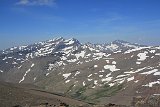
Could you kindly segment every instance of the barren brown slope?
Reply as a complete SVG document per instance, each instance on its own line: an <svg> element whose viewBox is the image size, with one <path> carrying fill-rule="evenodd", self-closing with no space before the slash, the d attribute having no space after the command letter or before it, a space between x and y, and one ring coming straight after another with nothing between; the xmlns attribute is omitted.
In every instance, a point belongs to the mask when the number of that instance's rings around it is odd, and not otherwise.
<svg viewBox="0 0 160 107"><path fill-rule="evenodd" d="M62 103L64 103L68 105L75 106L84 105L89 106L88 104L83 102L68 98L66 98L62 96L55 95L52 93L47 92L40 90L38 90L38 88L27 85L26 86L24 85L20 86L20 85L8 83L2 82L0 82L0 107L10 107L19 106L17 105L24 107L30 107L34 106L45 105L45 104L51 107L54 106L58 106ZM28 88L25 87L27 86Z"/></svg>

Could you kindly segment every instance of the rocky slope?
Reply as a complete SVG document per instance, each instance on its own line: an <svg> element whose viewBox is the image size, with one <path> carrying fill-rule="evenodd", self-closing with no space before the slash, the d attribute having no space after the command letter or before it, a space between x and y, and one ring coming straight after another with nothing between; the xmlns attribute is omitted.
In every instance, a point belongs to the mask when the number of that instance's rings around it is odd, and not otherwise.
<svg viewBox="0 0 160 107"><path fill-rule="evenodd" d="M92 43L81 44L78 40L74 39L70 39L66 40L63 37L41 42L26 46L13 47L0 52L0 79L4 81L18 83L32 83L38 86L40 86L44 89L49 91L84 100L88 102L95 103L104 104L109 103L124 104L129 105L131 101L134 96L156 96L160 95L160 46L147 46L135 44L119 40L113 42L108 44L90 44Z"/></svg>

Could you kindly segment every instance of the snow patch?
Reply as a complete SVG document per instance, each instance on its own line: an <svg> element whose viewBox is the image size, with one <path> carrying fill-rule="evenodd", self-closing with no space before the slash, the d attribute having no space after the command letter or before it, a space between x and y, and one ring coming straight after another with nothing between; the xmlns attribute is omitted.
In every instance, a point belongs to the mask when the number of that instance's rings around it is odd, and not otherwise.
<svg viewBox="0 0 160 107"><path fill-rule="evenodd" d="M160 81L153 81L155 82L151 82L145 85L141 85L147 87L151 87L156 84L160 84Z"/></svg>
<svg viewBox="0 0 160 107"><path fill-rule="evenodd" d="M125 54L130 53L136 51L138 51L144 49L151 48L149 47L140 47L138 48L137 48L129 50L126 51Z"/></svg>
<svg viewBox="0 0 160 107"><path fill-rule="evenodd" d="M120 70L121 69L117 69L115 65L106 65L105 64L104 69L108 69L113 72L116 71Z"/></svg>
<svg viewBox="0 0 160 107"><path fill-rule="evenodd" d="M89 75L87 76L90 77L93 75L91 74Z"/></svg>
<svg viewBox="0 0 160 107"><path fill-rule="evenodd" d="M28 69L25 73L23 77L19 82L20 84L23 80L24 82L24 80L26 76L30 71L32 69Z"/></svg>
<svg viewBox="0 0 160 107"><path fill-rule="evenodd" d="M21 46L20 45L19 50L21 50L27 47L27 45L25 46Z"/></svg>
<svg viewBox="0 0 160 107"><path fill-rule="evenodd" d="M94 80L94 84L97 85L98 83L97 84L98 80Z"/></svg>
<svg viewBox="0 0 160 107"><path fill-rule="evenodd" d="M51 73L46 73L46 77L47 76Z"/></svg>
<svg viewBox="0 0 160 107"><path fill-rule="evenodd" d="M154 55L159 56L160 56L160 53L157 53Z"/></svg>
<svg viewBox="0 0 160 107"><path fill-rule="evenodd" d="M66 60L71 63L72 62L76 62L78 60L76 59L69 59L71 60Z"/></svg>
<svg viewBox="0 0 160 107"><path fill-rule="evenodd" d="M20 56L23 56L21 55L23 54L19 53Z"/></svg>
<svg viewBox="0 0 160 107"><path fill-rule="evenodd" d="M158 69L153 69L153 70L141 73L142 74L147 74L148 75L154 73L158 71Z"/></svg>
<svg viewBox="0 0 160 107"><path fill-rule="evenodd" d="M8 58L6 57L1 60L6 60Z"/></svg>
<svg viewBox="0 0 160 107"><path fill-rule="evenodd" d="M11 52L12 51L15 49L17 49L17 47L10 48Z"/></svg>
<svg viewBox="0 0 160 107"><path fill-rule="evenodd" d="M34 65L36 64L32 63L31 68L35 66Z"/></svg>
<svg viewBox="0 0 160 107"><path fill-rule="evenodd" d="M12 64L19 64L17 62L13 61Z"/></svg>
<svg viewBox="0 0 160 107"><path fill-rule="evenodd" d="M64 44L69 45L70 45L74 43L74 41L70 39L71 40L66 41L69 42Z"/></svg>
<svg viewBox="0 0 160 107"><path fill-rule="evenodd" d="M95 88L95 86L91 87L94 88Z"/></svg>
<svg viewBox="0 0 160 107"><path fill-rule="evenodd" d="M70 80L66 80L65 83L71 82L70 81Z"/></svg>
<svg viewBox="0 0 160 107"><path fill-rule="evenodd" d="M127 79L128 82L134 80L134 76Z"/></svg>
<svg viewBox="0 0 160 107"><path fill-rule="evenodd" d="M22 65L17 68L19 69L23 66Z"/></svg>
<svg viewBox="0 0 160 107"><path fill-rule="evenodd" d="M136 71L131 71L127 72L129 71L125 72L124 73L134 74L132 73L137 73L141 71L142 71L148 67L144 67L144 68L137 69Z"/></svg>
<svg viewBox="0 0 160 107"><path fill-rule="evenodd" d="M151 50L150 53L155 53L157 51L155 50Z"/></svg>
<svg viewBox="0 0 160 107"><path fill-rule="evenodd" d="M34 82L36 79L36 77L34 77Z"/></svg>
<svg viewBox="0 0 160 107"><path fill-rule="evenodd" d="M67 60L67 58L63 56L62 55L61 60Z"/></svg>
<svg viewBox="0 0 160 107"><path fill-rule="evenodd" d="M160 75L160 70L159 72L155 72L154 75Z"/></svg>
<svg viewBox="0 0 160 107"><path fill-rule="evenodd" d="M83 86L87 85L86 84L84 80L83 82Z"/></svg>
<svg viewBox="0 0 160 107"><path fill-rule="evenodd" d="M114 83L107 84L111 87L115 85L115 84L116 83Z"/></svg>
<svg viewBox="0 0 160 107"><path fill-rule="evenodd" d="M143 53L139 53L137 56L140 58L136 60L140 61L143 61L149 56L145 55L149 52L145 52Z"/></svg>
<svg viewBox="0 0 160 107"><path fill-rule="evenodd" d="M98 72L106 72L102 69L102 70Z"/></svg>
<svg viewBox="0 0 160 107"><path fill-rule="evenodd" d="M94 68L97 68L98 66L99 65L94 65Z"/></svg>
<svg viewBox="0 0 160 107"><path fill-rule="evenodd" d="M111 61L107 60L105 61L108 63Z"/></svg>
<svg viewBox="0 0 160 107"><path fill-rule="evenodd" d="M88 81L92 81L94 79L88 79Z"/></svg>
<svg viewBox="0 0 160 107"><path fill-rule="evenodd" d="M140 80L137 80L133 82L137 83L140 82L138 81Z"/></svg>
<svg viewBox="0 0 160 107"><path fill-rule="evenodd" d="M136 64L141 64L141 62L136 62Z"/></svg>
<svg viewBox="0 0 160 107"><path fill-rule="evenodd" d="M65 73L67 74L63 74L63 77L66 79L72 74L70 73Z"/></svg>
<svg viewBox="0 0 160 107"><path fill-rule="evenodd" d="M100 78L104 76L103 75L99 75Z"/></svg>
<svg viewBox="0 0 160 107"><path fill-rule="evenodd" d="M77 70L74 76L76 76L81 73L78 71Z"/></svg>
<svg viewBox="0 0 160 107"><path fill-rule="evenodd" d="M122 84L125 80L125 78L118 78L120 79L116 79L113 81L117 84Z"/></svg>
<svg viewBox="0 0 160 107"><path fill-rule="evenodd" d="M112 61L112 64L116 64L116 61Z"/></svg>
<svg viewBox="0 0 160 107"><path fill-rule="evenodd" d="M112 80L112 77L108 77L106 78L105 78L100 81L105 82L107 81L108 82Z"/></svg>
<svg viewBox="0 0 160 107"><path fill-rule="evenodd" d="M75 54L76 58L79 59L80 57L84 58L86 52L85 51L81 51L81 53Z"/></svg>
<svg viewBox="0 0 160 107"><path fill-rule="evenodd" d="M119 75L115 78L121 78L126 76L128 75Z"/></svg>
<svg viewBox="0 0 160 107"><path fill-rule="evenodd" d="M108 49L114 50L118 48L119 46L115 44L111 44L110 46L106 46L106 48L110 48Z"/></svg>

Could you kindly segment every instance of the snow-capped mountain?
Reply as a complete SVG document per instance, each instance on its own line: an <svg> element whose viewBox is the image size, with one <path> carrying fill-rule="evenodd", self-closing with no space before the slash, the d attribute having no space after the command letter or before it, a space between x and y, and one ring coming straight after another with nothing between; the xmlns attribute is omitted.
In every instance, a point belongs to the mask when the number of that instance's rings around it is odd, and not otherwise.
<svg viewBox="0 0 160 107"><path fill-rule="evenodd" d="M32 83L42 87L43 88L50 91L63 94L77 98L82 99L89 102L98 102L103 103L110 102L122 104L122 100L119 100L120 96L124 100L129 102L133 96L137 96L158 95L160 94L160 46L147 46L136 44L134 44L120 40L114 41L108 44L92 44L90 43L82 44L77 40L73 38L67 40L61 37L55 39L41 42L26 46L13 47L0 52L0 79L4 81L10 82L21 83Z"/></svg>
<svg viewBox="0 0 160 107"><path fill-rule="evenodd" d="M144 47L145 45L134 44L121 40L116 40L110 43L102 44L97 44L93 45L93 47L105 52L109 53L109 52L113 53L112 52L116 53L117 52L123 52L127 50L136 48L140 47Z"/></svg>
<svg viewBox="0 0 160 107"><path fill-rule="evenodd" d="M67 54L72 51L76 50L80 45L79 41L73 38L74 39L65 40L61 37L59 38L54 38L56 39L41 42L30 45L24 46L14 47L1 51L0 56L1 54L0 61L1 65L4 65L2 66L1 67L1 71L7 71L11 68L14 68L18 66L31 59L52 55L54 56L55 55ZM8 66L9 64L9 67L5 67Z"/></svg>

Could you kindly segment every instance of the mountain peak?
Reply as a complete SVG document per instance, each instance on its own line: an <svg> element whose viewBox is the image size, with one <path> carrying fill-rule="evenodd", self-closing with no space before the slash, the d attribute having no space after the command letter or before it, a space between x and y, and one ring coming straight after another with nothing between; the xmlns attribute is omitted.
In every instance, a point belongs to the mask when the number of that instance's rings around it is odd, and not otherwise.
<svg viewBox="0 0 160 107"><path fill-rule="evenodd" d="M64 38L62 37L58 37L56 38L51 39L46 41L49 42L56 41L59 40L57 41L61 40L64 40Z"/></svg>
<svg viewBox="0 0 160 107"><path fill-rule="evenodd" d="M127 95L126 98L130 97L130 99L135 95L146 95L147 92L151 95L157 95L160 91L160 90L157 90L157 86L160 85L160 78L158 78L160 74L160 47L144 47L140 45L133 44L122 40L116 40L110 43L106 44L91 44L93 43L80 44L78 40L74 38L66 39L60 37L51 40L39 42L39 43L30 45L10 48L0 52L0 80L9 82L22 83L32 83L42 87L49 91L62 94L63 95L64 93L68 95L73 96L80 98L84 98L84 96L90 100L94 100L89 96L99 95L101 96L95 97L95 101L101 102L108 101L102 94L109 96L118 93L118 98L123 97L120 95ZM116 91L111 92L110 90L113 90L116 89ZM62 85L58 85L61 83ZM111 96L113 98L115 97Z"/></svg>
<svg viewBox="0 0 160 107"><path fill-rule="evenodd" d="M116 43L114 44L119 43L129 43L129 42L122 40L116 40L111 43Z"/></svg>
<svg viewBox="0 0 160 107"><path fill-rule="evenodd" d="M80 45L80 43L77 39L73 38L69 38L71 39L65 39L64 42L66 45L72 45L77 44L75 45Z"/></svg>

